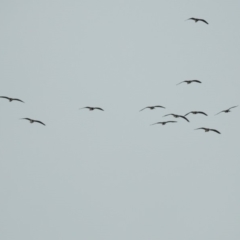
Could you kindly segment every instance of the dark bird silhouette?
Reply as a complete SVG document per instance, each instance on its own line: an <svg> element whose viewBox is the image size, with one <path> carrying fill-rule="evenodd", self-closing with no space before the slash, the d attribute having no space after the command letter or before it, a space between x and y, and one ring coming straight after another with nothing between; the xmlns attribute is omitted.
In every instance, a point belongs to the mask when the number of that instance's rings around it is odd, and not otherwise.
<svg viewBox="0 0 240 240"><path fill-rule="evenodd" d="M178 85L185 82L188 84L189 84L193 83L191 82L202 83L201 81L197 80L187 80L183 81L175 85Z"/></svg>
<svg viewBox="0 0 240 240"><path fill-rule="evenodd" d="M171 115L176 118L182 118L189 122L189 121L185 116L174 114L166 114L168 115L164 115L163 117Z"/></svg>
<svg viewBox="0 0 240 240"><path fill-rule="evenodd" d="M228 113L230 112L230 109L237 107L239 106L234 106L230 108L226 110L224 110L214 115L217 115L223 112Z"/></svg>
<svg viewBox="0 0 240 240"><path fill-rule="evenodd" d="M32 123L36 122L41 124L45 126L46 126L44 123L38 120L36 120L28 118L21 118L27 120L31 123Z"/></svg>
<svg viewBox="0 0 240 240"><path fill-rule="evenodd" d="M203 128L198 128L194 130L202 129L206 131L205 132L213 131L219 134L221 134L218 130L207 128L201 127Z"/></svg>
<svg viewBox="0 0 240 240"><path fill-rule="evenodd" d="M154 106L149 106L142 109L139 111L142 111L147 108L151 109L152 110L156 108L165 108L165 107L158 105Z"/></svg>
<svg viewBox="0 0 240 240"><path fill-rule="evenodd" d="M196 24L198 21L201 21L207 24L209 24L206 20L202 19L194 18L193 17L186 20L191 20L195 21Z"/></svg>
<svg viewBox="0 0 240 240"><path fill-rule="evenodd" d="M160 124L164 125L168 123L174 123L178 121L166 121L164 122L159 122L149 125L152 126L150 125Z"/></svg>
<svg viewBox="0 0 240 240"><path fill-rule="evenodd" d="M86 106L88 107L81 108L79 109L83 109L86 108L90 110L91 111L95 110L95 109L99 110L104 111L102 108L96 107L92 107Z"/></svg>
<svg viewBox="0 0 240 240"><path fill-rule="evenodd" d="M196 115L197 114L202 114L206 116L209 116L205 113L200 111L192 111L188 113L183 116L187 116L187 115L192 113L192 114Z"/></svg>
<svg viewBox="0 0 240 240"><path fill-rule="evenodd" d="M21 100L16 98L12 98L4 96L0 96L0 98L4 98L9 100L10 102L15 101L19 101L23 103L25 103Z"/></svg>

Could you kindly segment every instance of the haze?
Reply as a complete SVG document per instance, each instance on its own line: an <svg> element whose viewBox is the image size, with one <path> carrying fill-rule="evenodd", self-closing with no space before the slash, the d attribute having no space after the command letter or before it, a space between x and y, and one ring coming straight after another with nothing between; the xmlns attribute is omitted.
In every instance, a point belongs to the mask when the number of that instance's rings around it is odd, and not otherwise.
<svg viewBox="0 0 240 240"><path fill-rule="evenodd" d="M19 98L26 102L9 102L5 99L0 99L1 116L0 123L1 145L0 160L0 238L6 240L134 240L227 240L239 240L240 236L240 198L239 189L240 173L239 134L240 108L234 108L231 113L214 115L220 111L239 104L240 75L239 68L240 56L239 1L197 1L193 0L169 1L106 0L30 1L2 0L0 11L0 57L1 63L0 80L1 84L0 95ZM209 115L188 115L190 122L178 118L176 124L149 126L156 122L177 119L163 116L170 113L185 114L191 111L204 111ZM166 109L146 110L139 112L143 107L162 104ZM221 135L213 132L195 131L198 127L207 127L219 130ZM199 79L203 84L175 84L188 79ZM84 106L102 107L105 111L78 110ZM203 18L208 21L209 26L202 22L184 21L191 17ZM42 121L46 126L19 119L28 117Z"/></svg>

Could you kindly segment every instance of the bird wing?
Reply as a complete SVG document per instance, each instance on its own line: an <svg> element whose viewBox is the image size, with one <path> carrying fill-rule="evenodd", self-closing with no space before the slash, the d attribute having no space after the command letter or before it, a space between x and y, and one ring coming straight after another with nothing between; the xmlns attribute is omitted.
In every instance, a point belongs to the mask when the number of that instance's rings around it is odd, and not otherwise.
<svg viewBox="0 0 240 240"><path fill-rule="evenodd" d="M165 107L158 105L157 105L153 107L165 108Z"/></svg>
<svg viewBox="0 0 240 240"><path fill-rule="evenodd" d="M229 110L233 108L237 107L239 106L234 106L228 109Z"/></svg>
<svg viewBox="0 0 240 240"><path fill-rule="evenodd" d="M82 107L84 108L80 108L78 109L83 109L88 108L89 109L91 107Z"/></svg>
<svg viewBox="0 0 240 240"><path fill-rule="evenodd" d="M222 134L220 132L214 129L210 129L208 130L213 131L219 134Z"/></svg>
<svg viewBox="0 0 240 240"><path fill-rule="evenodd" d="M163 122L158 122L153 124L152 124L149 126L157 124L161 124Z"/></svg>
<svg viewBox="0 0 240 240"><path fill-rule="evenodd" d="M189 120L184 116L180 116L180 115L178 116L184 119L189 122Z"/></svg>
<svg viewBox="0 0 240 240"><path fill-rule="evenodd" d="M190 20L195 20L195 18L190 18L185 21Z"/></svg>
<svg viewBox="0 0 240 240"><path fill-rule="evenodd" d="M20 118L22 119L31 121L33 119L27 118Z"/></svg>
<svg viewBox="0 0 240 240"><path fill-rule="evenodd" d="M191 113L193 112L190 112L184 115L185 116L186 116Z"/></svg>
<svg viewBox="0 0 240 240"><path fill-rule="evenodd" d="M174 123L178 121L176 121L168 121L165 123Z"/></svg>
<svg viewBox="0 0 240 240"><path fill-rule="evenodd" d="M11 100L23 102L23 103L25 102L19 99L14 98L14 99Z"/></svg>
<svg viewBox="0 0 240 240"><path fill-rule="evenodd" d="M93 109L98 109L99 110L104 111L102 108L96 107Z"/></svg>
<svg viewBox="0 0 240 240"><path fill-rule="evenodd" d="M41 124L45 126L46 125L42 122L38 120L35 120L33 121Z"/></svg>
<svg viewBox="0 0 240 240"><path fill-rule="evenodd" d="M183 81L177 84L175 85L178 85L184 82L185 82L187 81Z"/></svg>
<svg viewBox="0 0 240 240"><path fill-rule="evenodd" d="M171 115L174 115L172 114L166 114L168 115L164 115L163 117Z"/></svg>
<svg viewBox="0 0 240 240"><path fill-rule="evenodd" d="M196 130L201 129L205 130L206 128L201 127L201 128L194 129Z"/></svg>
<svg viewBox="0 0 240 240"><path fill-rule="evenodd" d="M192 80L192 82L202 83L200 82L202 81L196 80Z"/></svg>
<svg viewBox="0 0 240 240"><path fill-rule="evenodd" d="M196 113L202 114L206 116L208 116L206 113L202 112L198 112ZM185 116L186 116L186 115L185 114Z"/></svg>
<svg viewBox="0 0 240 240"><path fill-rule="evenodd" d="M142 111L147 108L148 108L150 107L146 107L140 110L141 111Z"/></svg>
<svg viewBox="0 0 240 240"><path fill-rule="evenodd" d="M209 24L206 20L202 19L199 19L199 21L201 21L207 24Z"/></svg>
<svg viewBox="0 0 240 240"><path fill-rule="evenodd" d="M215 115L215 116L225 111L226 110L224 110L220 112L216 114Z"/></svg>
<svg viewBox="0 0 240 240"><path fill-rule="evenodd" d="M0 96L0 98L4 98L9 100L9 97L4 96Z"/></svg>

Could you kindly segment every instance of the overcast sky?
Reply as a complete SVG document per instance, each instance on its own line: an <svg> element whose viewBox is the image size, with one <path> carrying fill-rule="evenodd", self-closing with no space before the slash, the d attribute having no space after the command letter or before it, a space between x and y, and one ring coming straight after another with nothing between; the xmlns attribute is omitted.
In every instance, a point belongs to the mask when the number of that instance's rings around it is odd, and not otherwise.
<svg viewBox="0 0 240 240"><path fill-rule="evenodd" d="M0 99L1 116L0 121L0 238L6 240L193 240L240 240L240 195L239 191L240 173L239 135L240 107L233 109L231 113L214 115L222 110L240 104L240 75L239 64L240 60L239 1L208 0L141 0L58 0L40 0L32 1L2 0L0 6L0 95L23 99L24 103ZM162 116L169 113L184 114L194 110L207 112L208 116L200 115L188 115L189 121ZM166 109L138 111L149 105L163 105ZM175 84L187 79L199 79L203 84ZM199 127L207 127L219 130L221 135L214 132L194 131ZM150 126L150 124L167 120L177 120L175 124ZM43 121L46 126L19 119L27 117ZM78 110L86 106L102 107L105 111ZM209 24L185 20L191 17L204 18Z"/></svg>

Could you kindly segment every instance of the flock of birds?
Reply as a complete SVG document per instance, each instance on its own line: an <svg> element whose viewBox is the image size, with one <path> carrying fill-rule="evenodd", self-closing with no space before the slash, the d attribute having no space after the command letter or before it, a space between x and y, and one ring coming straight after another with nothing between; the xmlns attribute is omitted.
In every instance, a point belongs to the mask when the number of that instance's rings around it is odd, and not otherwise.
<svg viewBox="0 0 240 240"><path fill-rule="evenodd" d="M173 116L175 118L181 118L187 121L187 122L191 122L185 117L190 114L194 114L194 115L198 114L202 114L203 115L208 116L205 112L199 111L192 111L184 115L172 114L174 113L164 115L163 117L168 116ZM206 131L204 132L208 132L210 131L217 132L215 133L221 134L218 130L214 129L207 128L203 127L195 129L196 130L197 130L201 129ZM142 109L139 111L142 111L147 108L151 109L152 110L156 108L165 108L165 107L158 105L154 106L149 106ZM151 124L152 125L160 124L164 125L168 123L175 123L178 121L162 121L164 122L159 122ZM225 110L223 110L216 114L214 115L217 115L223 112L225 113L229 113L231 109L237 107L236 105Z"/></svg>
<svg viewBox="0 0 240 240"><path fill-rule="evenodd" d="M207 114L201 111L192 111L184 115L173 114L173 113L165 115L162 117L168 116L172 116L175 118L181 118L187 121L187 122L191 122L186 118L187 115L192 114L196 115L197 114L202 114L206 116L208 116ZM176 84L178 85L184 83L190 84L193 83L202 83L201 81L197 80L186 80ZM204 127L201 127L194 130L198 130L200 129L204 130L206 132L212 131L217 133L220 134L221 134L218 130ZM196 24L198 21L203 22L206 24L209 24L206 20L192 17L186 20L191 20L195 21ZM157 122L150 125L154 125L159 124L165 125L168 123L175 123L178 121L163 121L161 122ZM165 108L165 107L158 105L154 106L149 106L142 109L139 111L143 111L144 109L148 108L152 110L156 108ZM217 115L223 112L225 113L229 113L231 109L236 107L238 106L234 106L222 111L221 111L214 115Z"/></svg>
<svg viewBox="0 0 240 240"><path fill-rule="evenodd" d="M187 122L191 122L186 118L187 115L192 114L196 115L197 114L201 114L207 116L208 116L207 114L201 111L192 111L184 115L173 114L173 113L165 115L162 117L168 116L172 116L175 118L181 118L187 121ZM200 128L194 129L197 130L201 129L204 130L206 132L212 131L217 133L220 134L221 134L218 130L209 128L202 127ZM194 82L198 83L202 83L201 81L197 80L186 80L176 84L178 85L182 83L185 83L190 84ZM139 111L142 111L147 108L148 108L151 110L155 109L156 108L165 108L165 107L158 105L154 106L149 106L142 109ZM164 122L159 122L151 124L152 125L160 124L164 125L168 123L175 123L178 121L162 121ZM223 110L221 111L214 115L217 115L223 112L225 113L229 113L231 109L236 107L238 106L234 106L229 108L225 110ZM191 18L189 18L196 21L194 22L201 21L205 22L208 24L205 20L201 19Z"/></svg>
<svg viewBox="0 0 240 240"><path fill-rule="evenodd" d="M190 114L194 114L194 115L198 114L202 114L203 115L208 116L207 114L201 111L192 111L184 115L180 115L172 113L162 116L164 117L168 116L172 116L175 118L181 118L187 121L188 122L190 122L186 116ZM31 123L38 123L43 125L46 126L46 124L41 121L32 119L30 118L22 118L20 119L27 120ZM0 98L4 98L8 100L10 101L8 102L17 101L24 103L21 99L8 97L6 96L0 96ZM197 80L185 80L177 84L178 85L184 83L190 84L193 83L202 83L201 81ZM201 127L194 130L196 130L203 129L206 132L212 131L217 133L220 134L221 134L218 130L209 128ZM98 107L93 107L87 106L79 109L89 109L89 111L97 110L104 111L102 108ZM196 23L199 21L204 23L209 24L206 20L192 17L186 20L192 20ZM154 106L148 106L140 110L141 111L142 111L148 108L148 109L152 110L156 108L165 108L165 107L158 105ZM164 121L162 122L157 122L150 125L154 125L159 124L165 125L169 123L175 123L178 121ZM214 115L217 115L224 112L225 113L229 113L232 108L236 108L238 106L234 106L224 110L223 110L219 112L216 114Z"/></svg>
<svg viewBox="0 0 240 240"><path fill-rule="evenodd" d="M194 115L198 114L202 114L203 115L208 116L205 112L199 111L191 111L184 115L180 115L172 113L164 115L163 117L169 116L173 116L175 118L181 118L187 121L188 122L190 122L188 118L186 116L190 114L194 114ZM145 107L139 111L142 111L146 109L154 110L156 108L164 108L164 109L166 108L160 105L157 105L153 106L149 106ZM16 101L18 101L23 103L25 102L20 99L16 98L12 98L5 96L0 96L0 98L4 98L9 100L9 102ZM31 123L38 123L43 125L46 126L42 121L36 120L29 118L22 118L20 119L27 120ZM102 108L98 107L93 107L87 106L79 109L89 109L89 111L97 110L104 111ZM219 130L202 127L200 128L194 129L196 130L200 129L205 130L205 132L213 131L219 134L222 134L218 131ZM175 123L178 121L162 121L164 122L159 122L151 124L152 125L160 124L165 125L168 123ZM214 115L217 115L224 112L225 113L229 113L231 109L237 107L236 105L225 110L223 110L219 112L216 114ZM202 83L198 80L186 80L182 82L187 82L188 84L192 82L195 82ZM182 83L181 81L179 84Z"/></svg>

